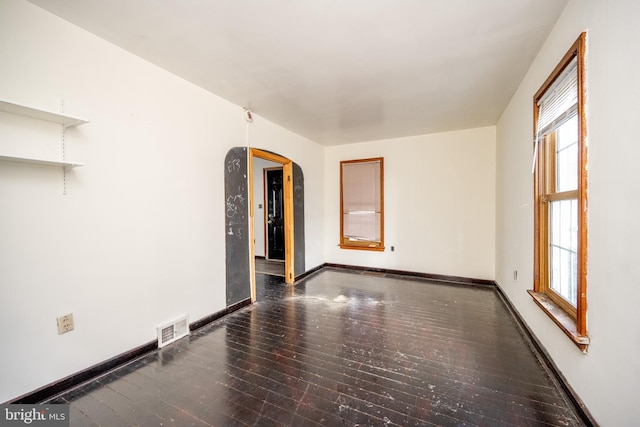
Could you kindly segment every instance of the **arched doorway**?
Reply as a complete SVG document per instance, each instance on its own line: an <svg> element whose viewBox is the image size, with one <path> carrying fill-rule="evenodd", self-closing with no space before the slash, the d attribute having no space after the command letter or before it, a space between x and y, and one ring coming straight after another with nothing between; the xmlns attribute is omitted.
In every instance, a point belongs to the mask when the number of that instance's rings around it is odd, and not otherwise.
<svg viewBox="0 0 640 427"><path fill-rule="evenodd" d="M229 150L225 158L225 241L226 263L226 303L230 306L249 299L255 302L256 295L255 290L254 239L253 220L254 216L252 166L253 158L256 157L282 164L285 214L285 283L293 283L296 276L305 272L304 223L304 181L302 169L291 160L272 152L253 148L236 147Z"/></svg>

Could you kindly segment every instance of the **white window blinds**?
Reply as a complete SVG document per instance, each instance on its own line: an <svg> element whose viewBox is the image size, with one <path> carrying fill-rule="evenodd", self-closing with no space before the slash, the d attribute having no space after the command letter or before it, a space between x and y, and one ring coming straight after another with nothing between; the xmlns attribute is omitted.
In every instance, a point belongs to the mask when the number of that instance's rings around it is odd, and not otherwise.
<svg viewBox="0 0 640 427"><path fill-rule="evenodd" d="M577 114L578 96L578 83L577 56L571 60L571 61L558 77L554 83L547 89L537 102L538 108L538 117L536 125L536 136L533 160L532 163L532 174L535 170L538 151L538 145L542 137L556 129Z"/></svg>
<svg viewBox="0 0 640 427"><path fill-rule="evenodd" d="M348 163L343 165L343 207L345 212L380 212L380 161L375 162L370 162Z"/></svg>
<svg viewBox="0 0 640 427"><path fill-rule="evenodd" d="M538 135L542 135L558 127L575 114L577 109L578 95L577 68L577 58L574 58L568 65L558 78L543 95L538 102L538 116L537 131Z"/></svg>

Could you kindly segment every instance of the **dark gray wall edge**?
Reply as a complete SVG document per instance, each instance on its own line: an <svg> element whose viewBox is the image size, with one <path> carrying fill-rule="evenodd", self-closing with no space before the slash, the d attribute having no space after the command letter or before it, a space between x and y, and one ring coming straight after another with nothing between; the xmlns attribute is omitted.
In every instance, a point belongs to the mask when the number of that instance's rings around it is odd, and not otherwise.
<svg viewBox="0 0 640 427"><path fill-rule="evenodd" d="M249 197L247 181L248 177L248 155L246 147L234 147L228 151L225 158L224 171L225 195L225 254L226 276L226 305L229 306L251 297L250 255L249 238L250 231L249 220Z"/></svg>

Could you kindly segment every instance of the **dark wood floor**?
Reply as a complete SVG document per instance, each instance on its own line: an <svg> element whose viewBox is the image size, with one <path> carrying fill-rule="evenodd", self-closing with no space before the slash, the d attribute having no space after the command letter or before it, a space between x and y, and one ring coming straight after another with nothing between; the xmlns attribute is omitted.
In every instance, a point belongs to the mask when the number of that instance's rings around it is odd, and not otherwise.
<svg viewBox="0 0 640 427"><path fill-rule="evenodd" d="M279 277L258 275L259 289L257 302L194 332L191 336L141 358L109 374L54 399L50 403L71 403L71 425L141 426L268 426L273 425L296 426L321 425L336 426L574 426L583 425L559 388L530 347L493 288L430 283L422 280L327 269L323 269L295 286L285 286Z"/></svg>
<svg viewBox="0 0 640 427"><path fill-rule="evenodd" d="M284 277L285 275L285 265L284 261L270 260L263 258L255 257L255 269L256 273L272 275Z"/></svg>

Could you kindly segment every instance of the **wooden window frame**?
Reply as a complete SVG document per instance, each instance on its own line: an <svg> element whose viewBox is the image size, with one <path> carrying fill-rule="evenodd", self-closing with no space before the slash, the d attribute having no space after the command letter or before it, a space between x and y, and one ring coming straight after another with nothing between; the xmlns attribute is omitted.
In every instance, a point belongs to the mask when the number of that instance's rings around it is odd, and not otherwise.
<svg viewBox="0 0 640 427"><path fill-rule="evenodd" d="M340 241L339 246L343 249L350 249L376 251L385 251L384 242L384 157L350 160L340 161ZM353 241L346 237L344 233L344 205L343 182L343 165L357 163L366 163L369 162L379 162L380 164L380 224L380 242L370 241Z"/></svg>
<svg viewBox="0 0 640 427"><path fill-rule="evenodd" d="M543 310L582 351L586 352L589 342L587 331L587 186L587 131L585 113L585 63L586 33L582 33L534 96L534 151L537 155L534 173L534 279L533 290L529 292L535 301ZM556 132L551 133L536 143L539 134L537 128L539 109L538 102L574 58L577 58L577 69L578 95L577 106L578 128L578 190L555 193L555 146ZM549 203L553 201L577 199L578 209L577 284L577 300L576 307L557 294L549 286Z"/></svg>

